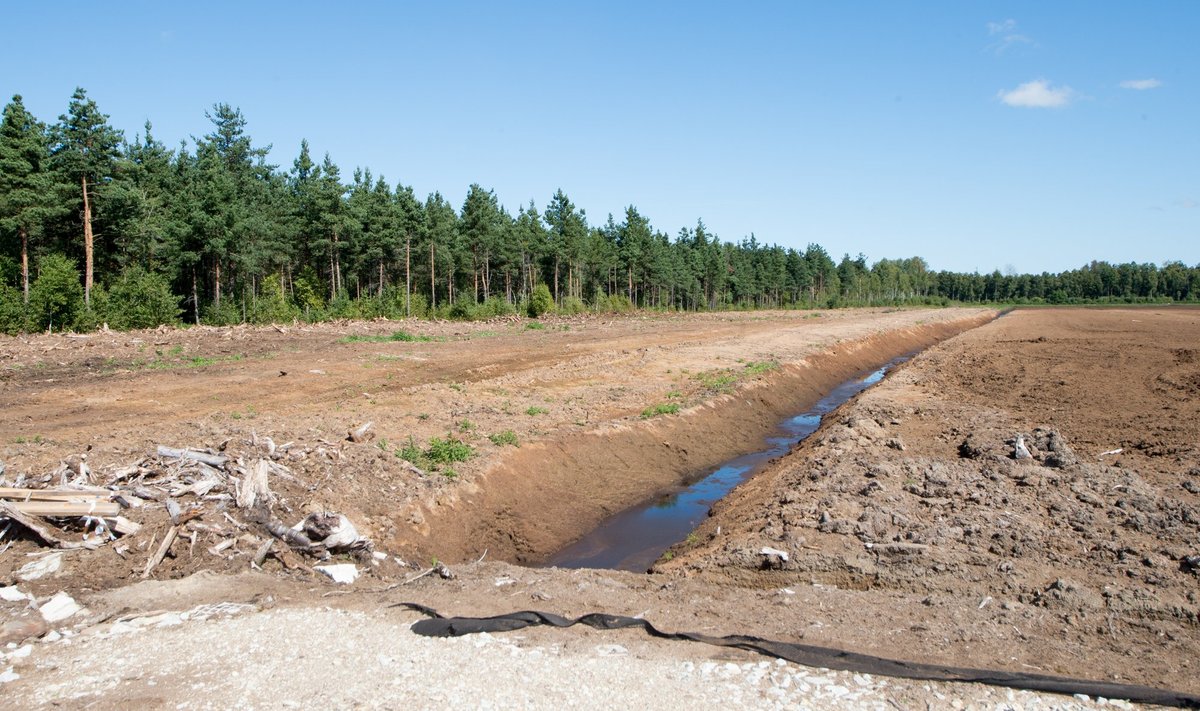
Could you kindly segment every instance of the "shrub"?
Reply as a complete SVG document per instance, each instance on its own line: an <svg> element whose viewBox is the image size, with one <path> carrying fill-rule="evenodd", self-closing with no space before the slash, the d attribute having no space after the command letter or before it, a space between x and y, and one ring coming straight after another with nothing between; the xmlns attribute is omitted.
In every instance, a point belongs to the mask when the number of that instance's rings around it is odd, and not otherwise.
<svg viewBox="0 0 1200 711"><path fill-rule="evenodd" d="M562 298L562 302L558 309L558 312L565 315L574 315L582 313L586 311L586 307L581 299L573 296Z"/></svg>
<svg viewBox="0 0 1200 711"><path fill-rule="evenodd" d="M554 309L554 303L548 287L544 284L538 284L534 289L529 300L527 307L529 316L533 318L540 318L543 314L551 313Z"/></svg>
<svg viewBox="0 0 1200 711"><path fill-rule="evenodd" d="M474 456L474 449L468 444L448 433L444 440L436 437L431 439L428 450L424 453L430 461L437 464L446 464L465 461Z"/></svg>
<svg viewBox="0 0 1200 711"><path fill-rule="evenodd" d="M75 326L83 307L83 288L80 281L80 274L71 260L60 254L49 254L39 261L37 277L31 285L30 292L29 314L32 328L66 330Z"/></svg>
<svg viewBox="0 0 1200 711"><path fill-rule="evenodd" d="M14 335L25 330L26 326L26 310L21 291L0 280L0 333Z"/></svg>
<svg viewBox="0 0 1200 711"><path fill-rule="evenodd" d="M119 329L150 328L163 324L174 324L178 322L180 313L179 300L172 292L167 280L162 276L138 267L132 267L126 269L107 291L107 303L103 310L96 308L97 313L106 313L109 325ZM279 290L277 280L274 285Z"/></svg>

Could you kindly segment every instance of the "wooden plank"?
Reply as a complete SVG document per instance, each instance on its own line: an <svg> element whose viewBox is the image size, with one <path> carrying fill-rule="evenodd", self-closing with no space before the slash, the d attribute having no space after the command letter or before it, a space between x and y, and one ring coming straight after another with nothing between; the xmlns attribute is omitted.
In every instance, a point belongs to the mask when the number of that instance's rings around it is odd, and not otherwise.
<svg viewBox="0 0 1200 711"><path fill-rule="evenodd" d="M35 489L8 487L0 487L0 498L18 501L89 501L99 499L107 499L114 492L104 489L93 488L85 489L70 489L64 488L42 489Z"/></svg>
<svg viewBox="0 0 1200 711"><path fill-rule="evenodd" d="M113 517L118 516L121 512L121 506L114 502L93 500L90 501L6 501L7 506L23 514L42 516L80 516Z"/></svg>

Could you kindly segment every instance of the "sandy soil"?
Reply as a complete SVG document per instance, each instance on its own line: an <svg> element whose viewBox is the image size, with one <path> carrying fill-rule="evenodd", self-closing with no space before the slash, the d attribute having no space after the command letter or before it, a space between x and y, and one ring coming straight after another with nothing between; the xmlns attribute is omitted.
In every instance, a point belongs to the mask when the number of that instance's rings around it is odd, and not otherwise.
<svg viewBox="0 0 1200 711"><path fill-rule="evenodd" d="M229 600L265 608L331 606L373 617L390 602L413 599L454 614L480 615L532 608L573 616L593 611L643 615L665 628L804 641L904 658L1124 680L1196 691L1196 579L1186 558L1197 553L1196 502L1200 313L1194 310L1019 311L933 347L826 420L820 432L721 503L694 538L667 554L652 575L525 568L491 560L534 560L602 515L758 440L771 424L852 373L991 317L980 311L841 312L814 318L785 314L563 322L540 332L500 323L466 333L460 325L359 324L280 333L258 330L95 336L91 347L65 337L40 337L2 350L1 421L7 472L38 473L92 444L88 462L103 473L161 443L219 446L251 457L250 432L299 443L284 459L300 482L277 480L279 515L329 506L350 514L390 557L350 588L336 588L304 568L291 570L269 557L263 574L190 578L103 591L140 577L151 539L166 528L160 504L139 511L147 525L123 560L110 550L69 553L61 574L21 585L40 597L66 587L93 611L71 622L87 632L129 616ZM413 475L375 445L342 443L346 428L370 418L388 441L441 435L465 418L476 426L462 435L480 449L455 478ZM220 535L201 531L199 544L176 549L154 576L174 579L199 570L244 571L256 546L240 541L226 559L203 553ZM194 367L103 369L160 348L166 361L180 344L178 358L246 353L244 358ZM574 483L600 503L556 515L571 489L544 469L558 459L588 473ZM389 333L398 327L444 337L443 342L341 344L344 333ZM55 674L42 645L9 688L26 695ZM442 548L442 560L487 560L453 565L453 581L431 575L401 585ZM593 633L530 632L518 644L543 649ZM879 703L945 706L919 684ZM644 485L608 497L589 478L621 490L619 471L642 467ZM0 578L8 578L35 548L25 541L0 556ZM643 421L637 415L650 404L679 400L683 412ZM546 524L502 491L530 478L519 498L539 502ZM715 654L648 642L655 654L696 659ZM483 435L513 428L522 447L493 447ZM135 699L149 682L135 679L101 699ZM1010 442L1024 432L1036 458L1017 463ZM986 708L1004 705L954 686L959 698ZM788 562L766 560L759 552L765 544L789 552ZM744 373L747 361L781 364L753 377ZM709 387L718 375L738 375L725 393ZM110 407L127 414L113 423L96 418Z"/></svg>

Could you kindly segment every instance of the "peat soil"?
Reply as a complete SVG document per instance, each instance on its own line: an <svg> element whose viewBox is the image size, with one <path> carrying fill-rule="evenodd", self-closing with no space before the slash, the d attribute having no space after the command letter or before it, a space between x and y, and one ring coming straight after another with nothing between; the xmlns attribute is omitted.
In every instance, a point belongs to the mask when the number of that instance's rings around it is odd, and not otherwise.
<svg viewBox="0 0 1200 711"><path fill-rule="evenodd" d="M351 586L336 586L306 568L286 570L274 557L246 573L255 546L239 541L225 558L206 554L212 538L176 548L149 580L140 581L150 541L167 527L161 503L135 512L145 526L124 559L107 549L68 552L58 573L19 586L40 599L65 589L89 609L58 626L75 636L36 646L31 656L5 661L20 677L4 685L7 697L45 703L153 701L204 707L188 690L212 684L214 705L248 699L245 686L204 676L221 655L209 642L186 642L198 621L178 625L163 612L233 604L261 638L241 658L248 669L296 652L320 658L327 619L305 630L259 631L272 610L299 608L314 616L363 615L401 658L406 643L394 633L416 617L389 606L405 599L449 614L484 615L534 608L573 617L595 611L644 616L660 628L799 641L906 659L1120 680L1197 691L1196 575L1188 561L1199 552L1197 444L1200 440L1200 310L1021 310L994 321L986 311L846 312L811 318L788 314L565 321L543 331L499 323L471 328L496 334L473 337L450 324L349 324L280 333L262 329L97 336L95 349L125 338L124 355L158 338L164 351L240 344L244 358L169 369L89 374L67 336L8 343L6 371L53 370L43 385L9 374L0 382L6 475L47 473L73 453L86 453L100 476L161 444L218 447L250 457L252 433L298 444L284 461L298 480L272 479L281 518L325 507L347 513L387 556ZM678 459L662 481L722 461L738 443L686 432L719 421L752 445L779 420L811 404L782 396L810 370L831 370L826 388L871 365L848 362L853 355L883 356L884 332L910 333L925 345L978 325L929 349L826 418L819 432L719 503L694 536L648 574L522 567L582 532L592 518L578 515L573 535L538 533L548 527L487 492L522 475L535 480L557 456L589 472L609 471L621 456L651 478L662 460ZM745 665L754 660L744 653L648 640L633 634L534 629L505 637L527 653L700 660ZM378 445L343 442L346 428L371 419L389 440L444 435L464 414L483 425L462 434L479 452L455 477L412 474ZM948 707L950 700L999 709L1007 692L896 681L878 707ZM108 671L73 678L65 672L103 646L114 625L155 628L175 652L166 661L144 646L123 645ZM386 334L403 327L446 341L338 344L346 333ZM302 702L328 699L339 687L308 678L260 680L261 688L298 683ZM41 552L32 541L20 540L0 556L0 580ZM571 490L530 483L524 494L551 512ZM661 485L655 483L593 509L595 521ZM522 447L491 447L484 434L514 428ZM420 575L443 547L454 578ZM679 414L640 419L643 408L679 399ZM1083 701L1019 699L1024 708L1088 706ZM104 421L96 414L129 398L127 418ZM1014 461L1012 441L1022 433L1033 460ZM21 602L0 602L6 621L27 614ZM827 707L793 688L784 701ZM778 362L779 366L751 375L747 363ZM764 545L789 553L786 561L760 554ZM618 432L641 444L622 450ZM549 413L522 413L539 402Z"/></svg>
<svg viewBox="0 0 1200 711"><path fill-rule="evenodd" d="M773 626L792 637L902 658L1109 679L1200 691L1195 668L1200 657L1200 577L1200 314L1200 309L1021 310L931 348L828 417L822 429L783 460L718 503L691 543L677 546L657 575L774 594ZM760 555L763 545L789 552L786 563ZM1016 437L1021 436L1033 457L1015 459Z"/></svg>

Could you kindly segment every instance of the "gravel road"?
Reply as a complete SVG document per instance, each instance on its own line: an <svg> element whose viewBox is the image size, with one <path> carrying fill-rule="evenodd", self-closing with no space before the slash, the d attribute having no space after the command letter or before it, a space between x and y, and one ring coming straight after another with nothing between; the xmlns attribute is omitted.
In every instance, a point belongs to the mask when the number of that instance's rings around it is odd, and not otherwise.
<svg viewBox="0 0 1200 711"><path fill-rule="evenodd" d="M260 609L250 605L222 604L98 624L62 638L9 648L0 653L0 707L29 709L34 707L225 709L284 708L599 708L976 709L1048 709L1135 708L1120 701L1088 700L972 685L916 682L810 668L746 654L650 639L634 631L547 630L446 639L422 638L407 630L416 615L387 608L376 613L318 607Z"/></svg>

